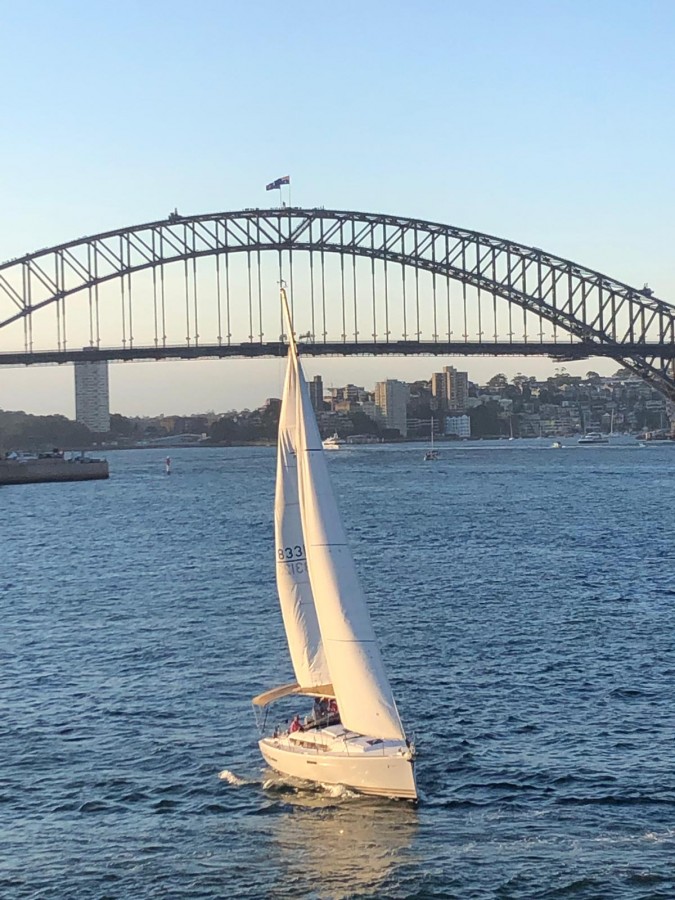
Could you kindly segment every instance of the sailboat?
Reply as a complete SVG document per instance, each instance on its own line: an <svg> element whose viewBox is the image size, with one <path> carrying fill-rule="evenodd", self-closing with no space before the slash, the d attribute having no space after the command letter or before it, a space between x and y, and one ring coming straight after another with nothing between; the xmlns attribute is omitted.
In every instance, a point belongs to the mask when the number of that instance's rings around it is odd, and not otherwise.
<svg viewBox="0 0 675 900"><path fill-rule="evenodd" d="M359 793L416 800L417 794L414 770L415 748L407 738L393 696L331 486L321 439L294 339L286 295L282 287L282 297L289 322L290 344L279 426L275 504L275 529L277 586L285 629L296 681L266 691L253 699L265 729L270 704L292 696L308 704L314 698L313 710L302 719L296 713L289 727L275 726L272 733L262 737L258 743L264 760L281 775L326 785L343 785Z"/></svg>
<svg viewBox="0 0 675 900"><path fill-rule="evenodd" d="M439 459L439 455L438 451L434 449L434 421L432 416L431 421L431 429L430 448L425 452L424 459L426 461L435 461Z"/></svg>

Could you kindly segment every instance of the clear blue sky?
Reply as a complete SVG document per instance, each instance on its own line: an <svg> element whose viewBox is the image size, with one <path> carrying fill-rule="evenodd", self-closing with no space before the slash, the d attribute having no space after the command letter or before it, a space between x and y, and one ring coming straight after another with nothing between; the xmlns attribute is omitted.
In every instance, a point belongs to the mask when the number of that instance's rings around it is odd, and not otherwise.
<svg viewBox="0 0 675 900"><path fill-rule="evenodd" d="M175 207L188 214L266 205L265 183L282 174L292 175L294 204L390 212L456 224L533 244L638 285L648 281L660 297L675 302L675 174L675 4L670 0L570 0L566 2L397 2L191 2L144 0L113 2L0 2L2 110L0 260L87 234L163 217ZM279 390L276 363L244 363L114 366L111 371L113 408L123 412L177 412L257 403ZM3 370L0 376L0 407L73 413L72 376L64 369ZM334 383L427 375L447 360L370 361L346 360L307 365ZM477 360L456 361L478 380L495 372L552 371L551 362Z"/></svg>

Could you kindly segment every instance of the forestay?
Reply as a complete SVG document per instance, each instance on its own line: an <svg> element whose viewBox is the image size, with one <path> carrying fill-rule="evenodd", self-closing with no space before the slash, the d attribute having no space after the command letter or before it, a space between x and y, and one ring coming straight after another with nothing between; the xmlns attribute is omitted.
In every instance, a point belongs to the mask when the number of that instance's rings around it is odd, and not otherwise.
<svg viewBox="0 0 675 900"><path fill-rule="evenodd" d="M383 739L405 739L404 733L370 619L363 592L346 538L329 477L321 440L303 372L294 347L289 350L289 371L294 370L297 387L296 439L298 486L301 520L310 578L327 663L344 726L357 733Z"/></svg>
<svg viewBox="0 0 675 900"><path fill-rule="evenodd" d="M302 688L327 684L331 681L322 644L313 595L308 572L299 506L297 466L295 449L298 378L296 367L289 364L286 375L279 422L275 508L275 541L277 586L292 663L298 684Z"/></svg>

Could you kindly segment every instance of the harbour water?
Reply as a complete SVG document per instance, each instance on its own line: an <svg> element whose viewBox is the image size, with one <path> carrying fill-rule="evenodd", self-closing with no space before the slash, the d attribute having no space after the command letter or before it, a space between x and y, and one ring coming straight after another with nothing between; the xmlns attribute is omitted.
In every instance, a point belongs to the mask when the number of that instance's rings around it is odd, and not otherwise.
<svg viewBox="0 0 675 900"><path fill-rule="evenodd" d="M546 440L442 446L440 461L425 464L421 445L359 447L330 454L329 464L402 716L418 747L419 806L285 786L260 764L250 697L291 677L275 591L272 512L275 458L273 448L172 450L172 474L167 478L161 450L110 453L110 481L0 488L3 529L0 564L2 690L0 694L0 897L59 900L240 897L391 898L672 898L675 894L675 642L671 636L675 597L675 447L628 444L552 450Z"/></svg>

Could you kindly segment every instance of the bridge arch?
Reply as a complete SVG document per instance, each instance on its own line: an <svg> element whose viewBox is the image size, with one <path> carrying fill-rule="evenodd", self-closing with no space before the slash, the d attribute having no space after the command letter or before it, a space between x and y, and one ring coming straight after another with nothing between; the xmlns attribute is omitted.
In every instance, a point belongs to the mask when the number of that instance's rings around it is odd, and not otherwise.
<svg viewBox="0 0 675 900"><path fill-rule="evenodd" d="M264 288L265 298L274 295L279 277L289 281L299 323L306 322L305 353L508 353L545 354L561 359L606 356L635 371L675 402L675 307L642 290L536 247L449 225L383 214L323 209L255 209L190 216L172 213L167 219L94 235L35 252L0 265L0 362L64 361L77 358L157 358L167 356L271 355L284 352L284 340L275 310L276 299L263 304L263 274L271 287ZM166 341L165 274L181 263L186 335L182 341ZM215 278L205 294L198 291L198 264L209 257L215 260ZM77 297L85 301L79 305L79 346L73 347L68 314ZM243 259L235 301L230 295L230 260ZM116 330L101 328L101 309L116 304ZM133 323L141 314L150 325L149 337L139 342ZM199 332L207 305L213 313L213 332L205 339ZM326 290L327 258L337 259L332 288ZM231 327L238 303L240 320L247 326L238 340ZM303 255L302 288L293 292L293 281ZM152 275L141 294L134 286L143 273ZM9 348L1 338L14 329L15 347ZM46 347L44 316L52 309ZM327 308L337 325L327 326ZM16 328L21 327L21 346L16 345ZM522 315L522 334L513 319ZM103 294L114 283L116 296ZM460 288L450 301L450 285ZM420 278L426 277L426 288L420 293ZM272 257L266 270L261 257Z"/></svg>

